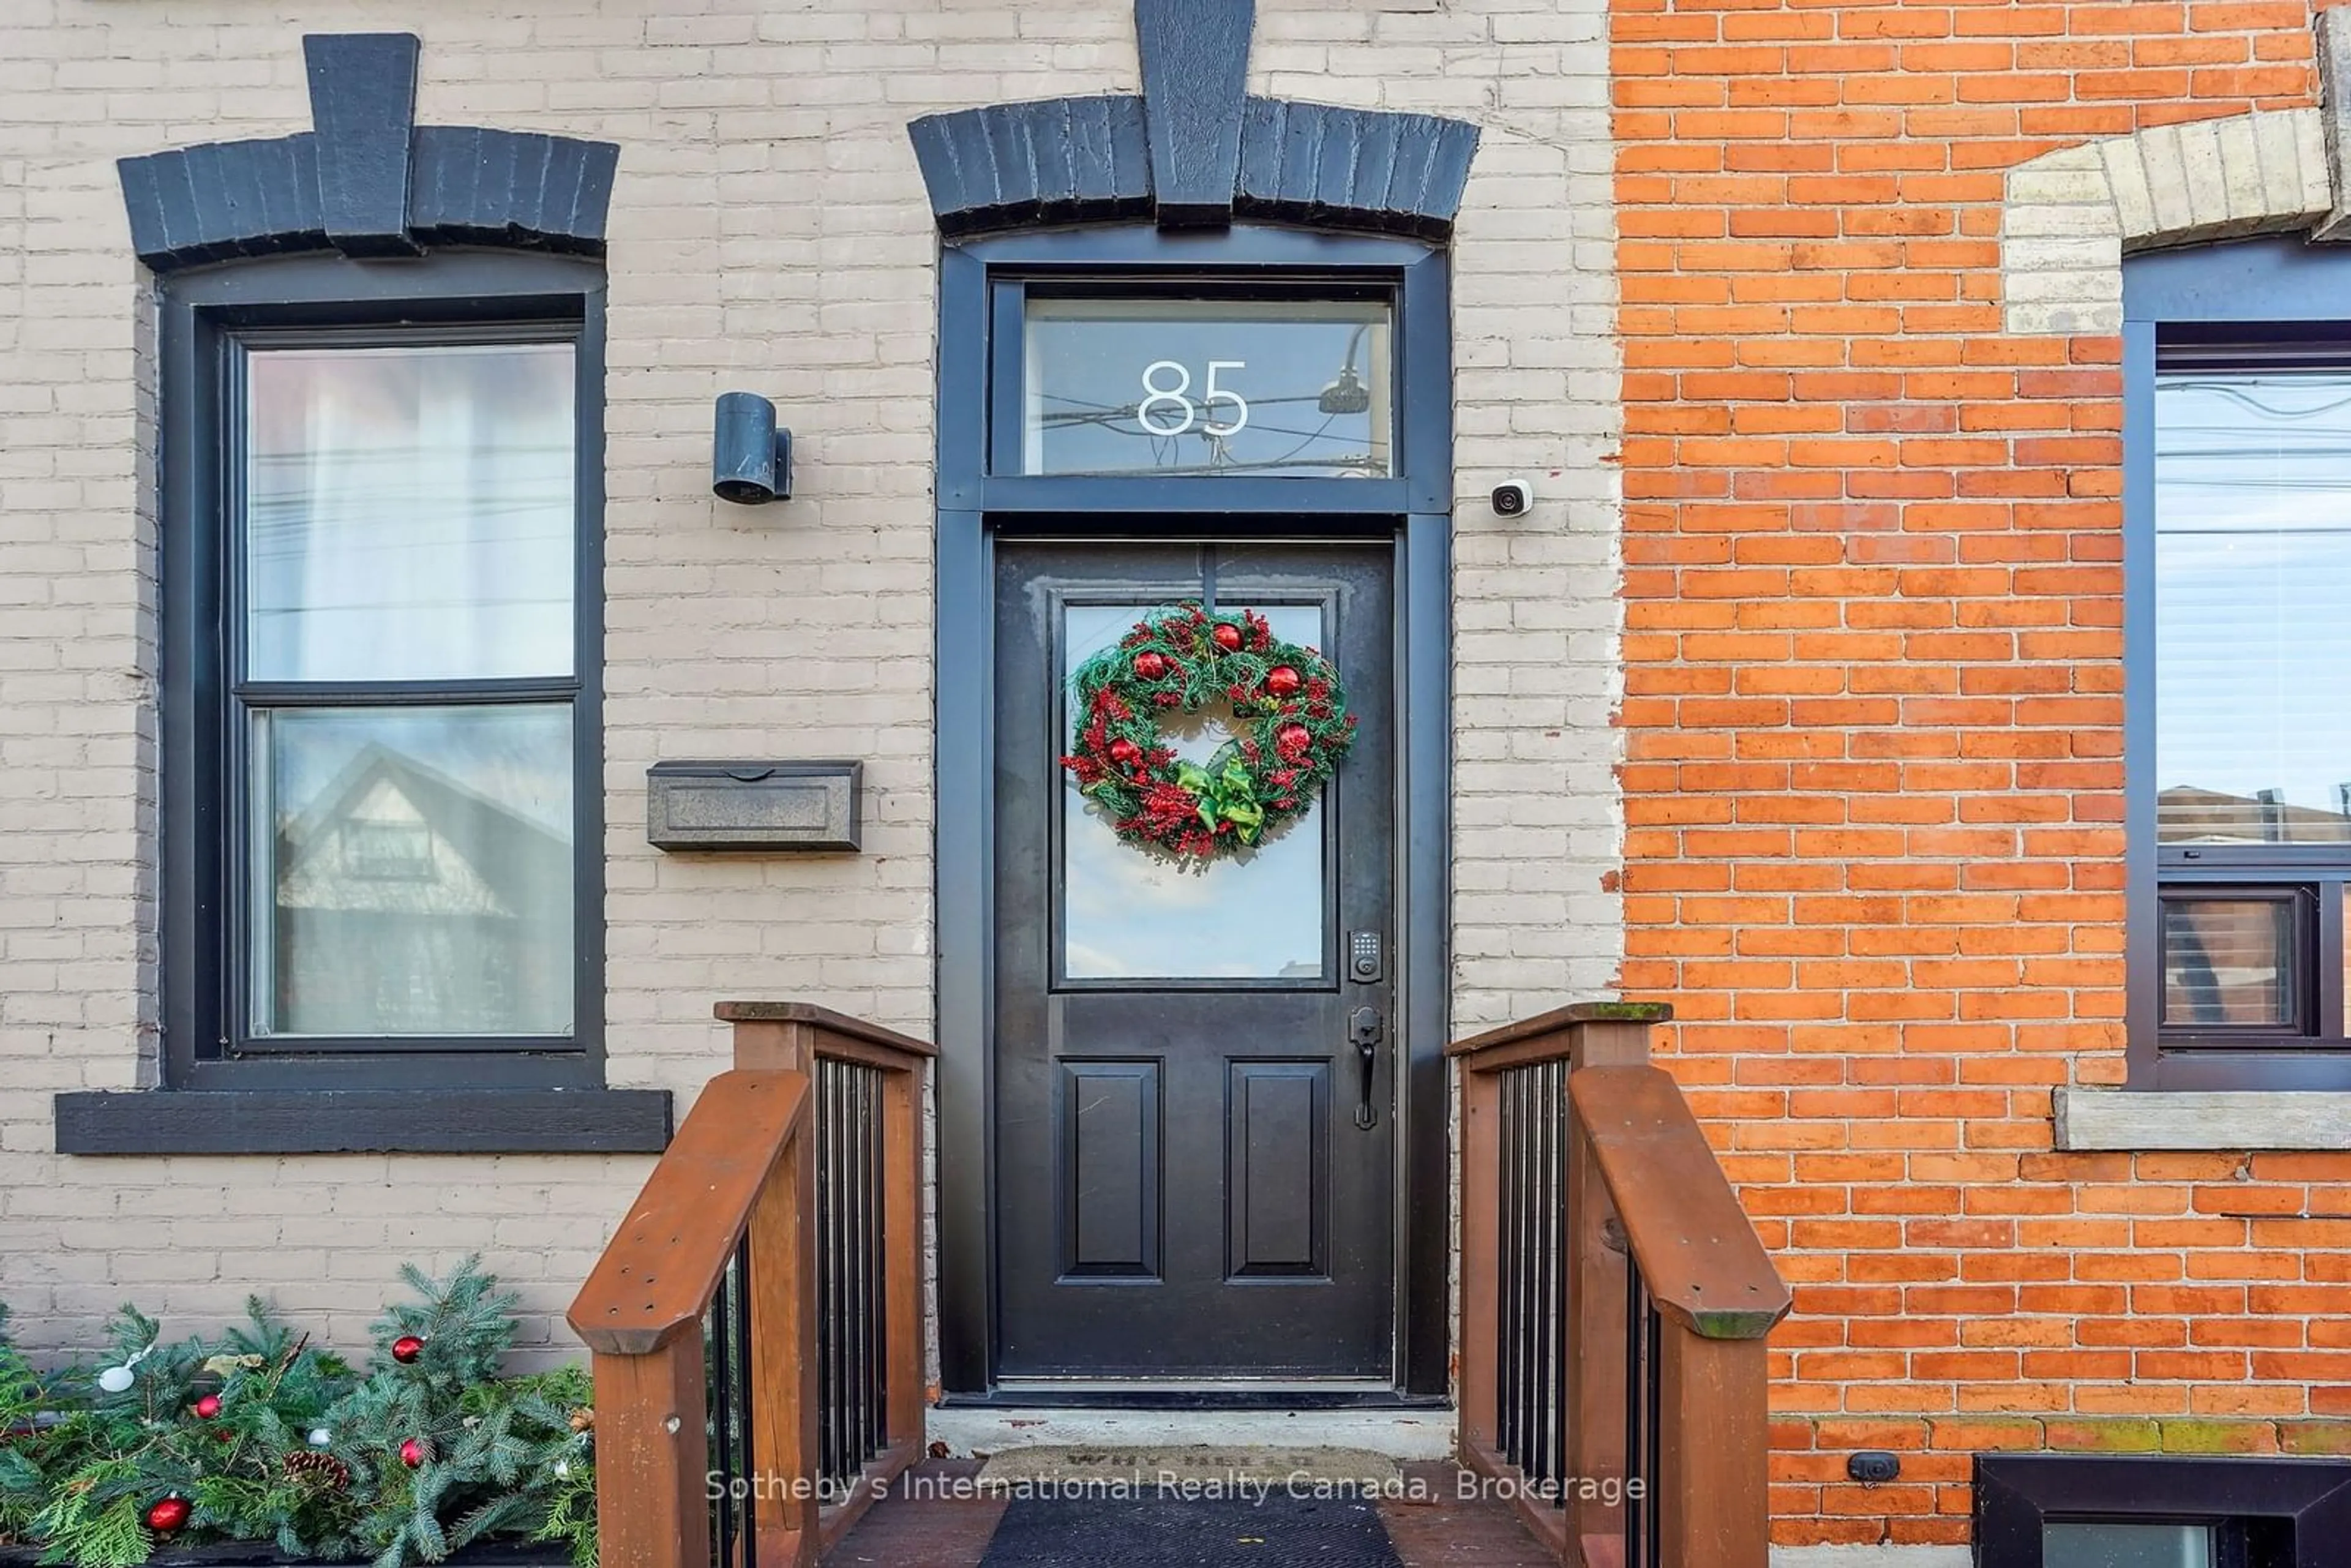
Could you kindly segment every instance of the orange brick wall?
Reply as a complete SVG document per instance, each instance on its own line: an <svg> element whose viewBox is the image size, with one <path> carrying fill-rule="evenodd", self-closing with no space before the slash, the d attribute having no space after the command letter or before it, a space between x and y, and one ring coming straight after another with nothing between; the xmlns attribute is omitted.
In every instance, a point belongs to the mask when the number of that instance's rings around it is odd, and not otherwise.
<svg viewBox="0 0 2351 1568"><path fill-rule="evenodd" d="M2004 336L1997 265L2004 169L2050 149L2155 124L2312 101L2310 7L2302 2L2067 4L1615 0L1612 21L1625 398L1627 994L1671 998L1683 1019L1667 1048L1797 1298L1775 1342L1775 1537L1784 1542L1964 1542L1969 1455L1985 1449L2344 1450L2351 1411L2351 1155L2053 1154L2050 1089L2123 1079L2118 341ZM1854 1448L1903 1449L1904 1478L1873 1490L1844 1480Z"/></svg>

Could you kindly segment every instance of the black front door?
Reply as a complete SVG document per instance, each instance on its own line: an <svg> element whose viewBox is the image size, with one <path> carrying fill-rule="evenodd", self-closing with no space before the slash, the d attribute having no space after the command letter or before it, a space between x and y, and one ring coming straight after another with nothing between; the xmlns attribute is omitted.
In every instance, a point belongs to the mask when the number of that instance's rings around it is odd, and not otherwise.
<svg viewBox="0 0 2351 1568"><path fill-rule="evenodd" d="M1394 1307L1395 862L1393 550L1387 544L1081 544L1001 541L997 553L994 774L996 936L993 1092L1000 1378L1391 1379ZM1321 649L1336 665L1359 723L1354 743L1320 804L1246 855L1188 871L1120 841L1057 765L1070 743L1069 683L1075 667L1154 609L1192 600L1268 616L1277 638ZM1213 716L1167 729L1179 751L1203 761L1227 733Z"/></svg>

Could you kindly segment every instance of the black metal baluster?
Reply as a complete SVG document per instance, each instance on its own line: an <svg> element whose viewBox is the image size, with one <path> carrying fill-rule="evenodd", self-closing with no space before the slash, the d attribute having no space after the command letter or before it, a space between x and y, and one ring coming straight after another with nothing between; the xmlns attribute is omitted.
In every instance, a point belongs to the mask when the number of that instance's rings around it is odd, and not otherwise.
<svg viewBox="0 0 2351 1568"><path fill-rule="evenodd" d="M822 1136L820 1146L820 1207L822 1218L820 1320L825 1332L820 1361L820 1469L825 1477L837 1477L841 1470L844 1442L841 1416L846 1308L844 1282L841 1276L843 1199L841 1149L841 1071L837 1063L820 1061L818 1069L822 1089L819 1109L819 1124Z"/></svg>
<svg viewBox="0 0 2351 1568"><path fill-rule="evenodd" d="M866 1393L871 1364L871 1333L873 1305L866 1239L870 1223L869 1136L865 1070L852 1069L846 1087L852 1130L848 1151L852 1226L849 1237L849 1270L853 1281L852 1325L852 1376L844 1391L851 1440L844 1468L845 1477L861 1471L870 1453L870 1409Z"/></svg>
<svg viewBox="0 0 2351 1568"><path fill-rule="evenodd" d="M869 1460L887 1446L885 1388L888 1334L888 1305L883 1232L885 1225L883 1081L880 1072L868 1069L863 1075L868 1155L863 1181L868 1198L868 1222L866 1229L866 1274L872 1308L868 1320L866 1375L863 1380L867 1409L865 1456Z"/></svg>
<svg viewBox="0 0 2351 1568"><path fill-rule="evenodd" d="M753 1515L750 1489L758 1483L752 1459L750 1404L749 1244L746 1236L728 1262L704 1320L709 1458L719 1494L711 1502L713 1562L716 1568L736 1568L753 1561Z"/></svg>
<svg viewBox="0 0 2351 1568"><path fill-rule="evenodd" d="M828 1475L833 1471L832 1434L835 1281L833 1276L835 1259L831 1218L836 1185L831 1161L833 1129L831 1104L834 1071L831 1063L820 1059L814 1063L814 1128L816 1138L816 1176L818 1305L819 1473Z"/></svg>
<svg viewBox="0 0 2351 1568"><path fill-rule="evenodd" d="M1541 1242L1538 1263L1541 1278L1541 1312L1539 1322L1539 1479L1557 1483L1563 1474L1562 1354L1563 1347L1563 1279L1562 1261L1562 1193L1561 1189L1563 1087L1558 1061L1543 1063L1540 1070L1541 1137L1540 1179L1538 1183Z"/></svg>
<svg viewBox="0 0 2351 1568"><path fill-rule="evenodd" d="M1657 1568L1660 1559L1656 1492L1659 1479L1661 1436L1659 1428L1662 1385L1660 1356L1661 1322L1636 1264L1627 1260L1625 1537L1626 1568Z"/></svg>
<svg viewBox="0 0 2351 1568"><path fill-rule="evenodd" d="M732 1268L735 1386L731 1407L735 1454L739 1470L754 1490L759 1484L753 1416L751 1284L754 1278L751 1241L747 1229L737 1247ZM741 1561L747 1567L758 1562L756 1544L756 1509L752 1503L753 1490L739 1504L737 1530Z"/></svg>
<svg viewBox="0 0 2351 1568"><path fill-rule="evenodd" d="M1660 1503L1656 1494L1662 1480L1662 1321L1644 1285L1640 1291L1648 1369L1645 1384L1646 1393L1644 1471L1646 1481L1644 1504L1651 1523L1640 1568L1659 1568L1662 1547L1656 1524L1660 1515Z"/></svg>
<svg viewBox="0 0 2351 1568"><path fill-rule="evenodd" d="M703 1323L706 1375L706 1406L709 1428L709 1457L714 1473L721 1482L720 1494L712 1500L712 1561L716 1568L729 1568L733 1559L735 1510L727 1484L735 1474L729 1437L728 1406L732 1389L728 1365L733 1340L727 1330L727 1282L724 1275Z"/></svg>
<svg viewBox="0 0 2351 1568"><path fill-rule="evenodd" d="M1519 1400L1525 1375L1517 1301L1518 1259L1515 1247L1522 1202L1517 1072L1505 1073L1498 1093L1499 1121L1498 1135L1501 1211L1497 1228L1499 1253L1497 1287L1498 1344L1497 1440L1502 1458L1516 1464L1520 1458Z"/></svg>

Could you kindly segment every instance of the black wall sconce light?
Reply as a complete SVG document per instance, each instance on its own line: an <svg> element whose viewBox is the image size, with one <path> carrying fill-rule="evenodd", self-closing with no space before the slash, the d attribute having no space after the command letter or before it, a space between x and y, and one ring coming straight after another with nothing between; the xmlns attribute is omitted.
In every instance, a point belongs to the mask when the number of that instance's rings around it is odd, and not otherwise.
<svg viewBox="0 0 2351 1568"><path fill-rule="evenodd" d="M721 499L743 505L759 505L791 497L790 432L778 428L776 406L768 399L749 392L731 392L716 399L714 436L714 493Z"/></svg>

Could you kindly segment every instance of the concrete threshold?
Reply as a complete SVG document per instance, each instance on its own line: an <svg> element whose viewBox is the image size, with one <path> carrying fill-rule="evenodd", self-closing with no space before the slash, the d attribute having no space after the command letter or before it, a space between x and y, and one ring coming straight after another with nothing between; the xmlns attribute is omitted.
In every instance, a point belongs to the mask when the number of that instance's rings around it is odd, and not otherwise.
<svg viewBox="0 0 2351 1568"><path fill-rule="evenodd" d="M927 1437L956 1457L996 1458L1023 1450L1054 1450L1051 1462L1083 1469L1156 1470L1164 1466L1188 1470L1208 1459L1248 1461L1211 1465L1212 1469L1241 1469L1252 1474L1277 1461L1313 1455L1306 1468L1320 1469L1327 1463L1400 1462L1444 1459L1455 1451L1456 1415L1451 1410L1147 1411L1066 1408L938 1408L926 1412ZM1301 1467L1284 1462L1273 1475ZM991 1464L990 1474L1009 1474Z"/></svg>

